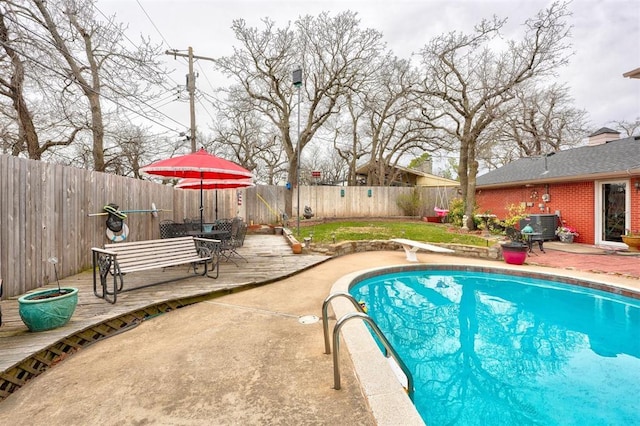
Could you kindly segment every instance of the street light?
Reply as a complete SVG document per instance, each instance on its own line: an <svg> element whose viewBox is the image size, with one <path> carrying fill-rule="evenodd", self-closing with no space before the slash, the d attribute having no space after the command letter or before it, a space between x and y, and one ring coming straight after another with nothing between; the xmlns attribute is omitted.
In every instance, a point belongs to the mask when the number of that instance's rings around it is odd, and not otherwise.
<svg viewBox="0 0 640 426"><path fill-rule="evenodd" d="M297 88L298 92L297 118L298 122L297 127L297 166L296 177L297 199L297 235L300 236L300 190L299 186L300 182L300 91L302 84L302 72L301 68L298 68L292 72L292 77L293 85Z"/></svg>

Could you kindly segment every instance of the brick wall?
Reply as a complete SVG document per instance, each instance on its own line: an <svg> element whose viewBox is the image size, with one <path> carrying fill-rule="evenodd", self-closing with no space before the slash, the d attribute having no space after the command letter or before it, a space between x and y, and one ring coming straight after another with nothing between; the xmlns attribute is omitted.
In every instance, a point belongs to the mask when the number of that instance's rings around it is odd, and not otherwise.
<svg viewBox="0 0 640 426"><path fill-rule="evenodd" d="M630 192L631 198L631 229L632 231L640 233L640 189L636 189L636 185L640 186L640 177L638 178L632 179L631 184Z"/></svg>
<svg viewBox="0 0 640 426"><path fill-rule="evenodd" d="M552 214L558 211L564 223L577 229L579 236L573 241L581 243L593 244L595 240L594 208L595 204L594 182L578 182L572 183L548 185L536 185L529 187L521 187L494 189L486 189L478 190L477 197L478 211L495 214L501 219L507 218L509 205L519 205L524 203L526 207L525 214ZM636 217L632 215L633 223L639 223L640 214L636 209L635 213ZM548 202L543 201L543 195L548 192L550 197ZM632 189L632 198L635 194L635 189Z"/></svg>

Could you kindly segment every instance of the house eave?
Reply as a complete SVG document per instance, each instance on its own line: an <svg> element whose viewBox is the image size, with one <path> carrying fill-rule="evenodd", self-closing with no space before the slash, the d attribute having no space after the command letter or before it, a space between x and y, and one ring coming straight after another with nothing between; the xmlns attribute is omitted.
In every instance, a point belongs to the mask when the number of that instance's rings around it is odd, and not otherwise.
<svg viewBox="0 0 640 426"><path fill-rule="evenodd" d="M475 189L492 189L523 186L552 184L574 182L579 182L601 180L622 179L640 175L640 168L636 168L627 170L595 174L568 176L570 177L558 177L547 179L540 179L520 181L497 183L481 185L477 185Z"/></svg>
<svg viewBox="0 0 640 426"><path fill-rule="evenodd" d="M636 69L630 71L623 74L623 77L630 78L640 79L640 68L636 68Z"/></svg>

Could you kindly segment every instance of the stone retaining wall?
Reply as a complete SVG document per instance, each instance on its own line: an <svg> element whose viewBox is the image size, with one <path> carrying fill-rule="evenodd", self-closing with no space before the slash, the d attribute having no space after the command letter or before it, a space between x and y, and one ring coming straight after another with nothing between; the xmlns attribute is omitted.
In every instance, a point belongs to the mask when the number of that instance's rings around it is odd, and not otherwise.
<svg viewBox="0 0 640 426"><path fill-rule="evenodd" d="M391 250L389 251L403 250L400 244L387 240L372 240L346 241L333 244L321 244L311 241L308 247L297 240L293 232L287 228L283 228L282 234L292 248L294 254L299 254L305 252L313 252L323 254L329 256L340 256L353 253L372 251L380 251ZM435 244L455 251L455 256L480 258L494 260L502 259L501 251L498 244L488 247L484 247L455 244ZM271 228L270 233L275 232Z"/></svg>
<svg viewBox="0 0 640 426"><path fill-rule="evenodd" d="M332 244L317 244L312 242L307 250L331 256L340 256L353 253L370 251L403 250L400 244L386 240L363 240L361 241L348 241ZM455 251L454 256L469 257L497 260L501 258L501 254L498 246L484 247L455 244L435 244Z"/></svg>

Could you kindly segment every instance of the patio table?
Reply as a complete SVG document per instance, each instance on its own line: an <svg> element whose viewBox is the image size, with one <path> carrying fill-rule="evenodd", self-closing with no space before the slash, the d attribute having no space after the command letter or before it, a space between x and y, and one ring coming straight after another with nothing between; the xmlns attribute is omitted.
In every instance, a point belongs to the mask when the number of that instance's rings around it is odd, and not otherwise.
<svg viewBox="0 0 640 426"><path fill-rule="evenodd" d="M538 243L541 252L545 253L543 246L543 234L540 232L522 232L522 234L526 239L526 240L528 247L528 251L529 253L533 253L533 243L534 241Z"/></svg>
<svg viewBox="0 0 640 426"><path fill-rule="evenodd" d="M202 230L204 231L195 230L187 231L187 235L192 236L203 238L215 239L222 240L230 238L230 232L225 230L212 229L210 230Z"/></svg>

